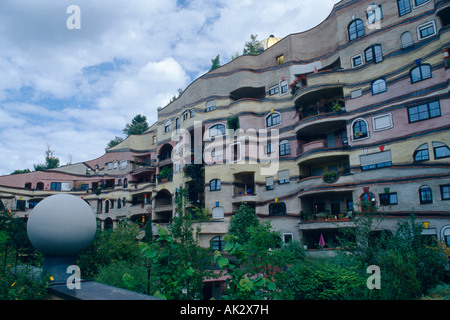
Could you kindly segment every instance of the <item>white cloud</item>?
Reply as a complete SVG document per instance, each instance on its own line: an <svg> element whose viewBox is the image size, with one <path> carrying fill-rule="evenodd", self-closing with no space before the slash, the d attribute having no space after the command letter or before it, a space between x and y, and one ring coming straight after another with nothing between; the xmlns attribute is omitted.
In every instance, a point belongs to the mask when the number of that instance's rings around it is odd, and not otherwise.
<svg viewBox="0 0 450 320"><path fill-rule="evenodd" d="M144 113L151 125L156 119L156 108L167 104L179 88L184 89L196 78L208 70L214 57L220 53L222 65L227 63L238 49L240 52L252 33L263 39L271 34L281 37L313 27L327 17L335 0L302 1L236 0L153 1L143 0L126 1L114 0L59 0L1 0L0 5L0 53L0 137L0 149L5 156L0 165L0 175L8 174L17 169L32 168L33 164L43 162L45 149L49 143L63 164L69 161L69 153L73 162L89 160L100 156L109 140L122 133L122 128L138 113ZM77 4L81 10L81 30L70 30L66 28L67 6ZM317 7L325 8L318 12Z"/></svg>

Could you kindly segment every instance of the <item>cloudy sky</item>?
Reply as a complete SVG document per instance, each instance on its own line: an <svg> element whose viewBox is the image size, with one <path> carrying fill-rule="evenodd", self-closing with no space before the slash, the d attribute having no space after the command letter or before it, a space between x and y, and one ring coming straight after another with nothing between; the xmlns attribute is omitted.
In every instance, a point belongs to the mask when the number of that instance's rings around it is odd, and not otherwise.
<svg viewBox="0 0 450 320"><path fill-rule="evenodd" d="M144 114L151 125L156 119L156 108L167 105L179 88L184 89L194 80L208 71L214 58L219 54L221 64L227 63L236 52L240 52L253 33L260 41L272 34L279 38L314 27L328 16L337 0L287 0L282 2L270 0L196 0L190 1L156 0L0 0L0 175L9 174L17 169L33 169L33 164L45 163L45 151L49 144L63 165L97 158L104 153L107 143L116 136L123 136L122 129L138 113ZM80 7L80 29L69 29L66 21L73 22L73 11L66 12L70 4Z"/></svg>

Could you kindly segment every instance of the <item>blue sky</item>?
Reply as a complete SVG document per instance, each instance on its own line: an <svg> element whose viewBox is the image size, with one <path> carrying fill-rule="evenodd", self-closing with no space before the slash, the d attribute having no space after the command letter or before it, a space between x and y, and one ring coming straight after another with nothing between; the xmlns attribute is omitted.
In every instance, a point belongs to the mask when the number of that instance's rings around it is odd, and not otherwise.
<svg viewBox="0 0 450 320"><path fill-rule="evenodd" d="M196 0L192 1L168 0L164 1L148 0L1 0L0 5L0 111L0 175L9 174L16 169L33 169L33 164L43 163L45 150L49 144L63 165L92 159L102 155L108 142L116 136L123 136L122 129L138 113L145 115L151 125L156 119L156 109L167 104L179 88L184 89L194 80L209 70L213 58L219 53L222 65L229 62L234 54L242 49L253 33L261 40L272 34L279 38L314 27L327 17L337 0L274 1L270 0ZM68 30L66 22L70 15L66 11L71 4L80 7L81 29Z"/></svg>

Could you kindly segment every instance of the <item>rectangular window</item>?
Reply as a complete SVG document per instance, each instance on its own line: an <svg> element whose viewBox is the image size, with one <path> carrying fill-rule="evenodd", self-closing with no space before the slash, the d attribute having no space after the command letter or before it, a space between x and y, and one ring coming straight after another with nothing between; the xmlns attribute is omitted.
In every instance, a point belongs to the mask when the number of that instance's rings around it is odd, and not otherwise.
<svg viewBox="0 0 450 320"><path fill-rule="evenodd" d="M276 94L279 93L279 85L274 86L270 87L269 91L269 95L271 96Z"/></svg>
<svg viewBox="0 0 450 320"><path fill-rule="evenodd" d="M377 116L372 118L373 126L373 130L375 131L379 131L388 129L393 127L392 116L390 113L388 114Z"/></svg>
<svg viewBox="0 0 450 320"><path fill-rule="evenodd" d="M411 9L411 4L410 0L397 0L397 3L399 12L399 16L401 16L411 12L412 8Z"/></svg>
<svg viewBox="0 0 450 320"><path fill-rule="evenodd" d="M352 66L352 67L356 67L363 64L363 61L362 54L360 54L351 58Z"/></svg>
<svg viewBox="0 0 450 320"><path fill-rule="evenodd" d="M56 191L60 191L61 189L61 182L53 182L52 181L50 190Z"/></svg>
<svg viewBox="0 0 450 320"><path fill-rule="evenodd" d="M398 202L397 193L387 193L383 194L380 194L380 204L383 205L389 205L398 204Z"/></svg>
<svg viewBox="0 0 450 320"><path fill-rule="evenodd" d="M436 35L436 28L434 20L432 21L430 21L417 27L418 40L420 40L433 36L435 33Z"/></svg>
<svg viewBox="0 0 450 320"><path fill-rule="evenodd" d="M273 178L274 177L266 177L266 190L272 190L274 189Z"/></svg>
<svg viewBox="0 0 450 320"><path fill-rule="evenodd" d="M281 95L286 94L288 91L288 86L289 88L288 81L283 78L284 79L280 81Z"/></svg>
<svg viewBox="0 0 450 320"><path fill-rule="evenodd" d="M361 167L363 171L368 170L382 168L386 167L390 167L392 164L391 156L391 152L388 150L389 151L380 152L372 154L365 155L361 155L360 158Z"/></svg>
<svg viewBox="0 0 450 320"><path fill-rule="evenodd" d="M277 65L281 65L284 64L284 55L281 55L276 58L277 64Z"/></svg>
<svg viewBox="0 0 450 320"><path fill-rule="evenodd" d="M289 170L278 171L278 179L279 184L286 184L290 182Z"/></svg>
<svg viewBox="0 0 450 320"><path fill-rule="evenodd" d="M408 108L408 112L409 122L411 123L424 120L431 118L438 117L441 115L439 101L436 101L428 103L417 106L411 107Z"/></svg>
<svg viewBox="0 0 450 320"><path fill-rule="evenodd" d="M279 145L279 155L281 156L285 155L289 155L290 153L290 144L288 143L283 143Z"/></svg>
<svg viewBox="0 0 450 320"><path fill-rule="evenodd" d="M441 199L444 200L450 200L450 185L442 185L441 187L440 185L441 193Z"/></svg>

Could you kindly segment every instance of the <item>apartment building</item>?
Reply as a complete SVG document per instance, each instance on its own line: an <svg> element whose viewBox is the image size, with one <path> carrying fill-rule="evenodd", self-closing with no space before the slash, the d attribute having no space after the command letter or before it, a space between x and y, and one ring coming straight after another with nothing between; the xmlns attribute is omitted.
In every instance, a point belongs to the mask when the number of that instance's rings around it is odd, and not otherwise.
<svg viewBox="0 0 450 320"><path fill-rule="evenodd" d="M66 192L80 196L90 204L102 228L110 228L123 218L164 227L177 214L173 198L180 188L187 188L190 206L208 209L208 219L198 220L202 230L200 241L202 246L220 249L232 216L243 203L252 206L261 221L270 221L274 229L280 232L283 241L299 241L309 250L325 247L331 250L340 246L338 237L341 227L354 227L355 214L369 209L367 204L374 204L385 219L374 232L394 228L398 221L413 213L425 226L423 234L450 243L450 101L449 96L450 0L395 0L367 1L343 0L335 5L329 16L319 25L304 32L291 34L282 39L270 36L262 42L257 54L241 56L193 81L176 100L158 111L158 120L143 134L130 136L118 145L107 150L100 158L50 170L0 177L0 206L12 211L18 217L25 217L38 202L51 194Z"/></svg>

